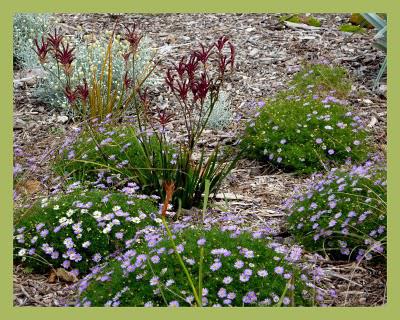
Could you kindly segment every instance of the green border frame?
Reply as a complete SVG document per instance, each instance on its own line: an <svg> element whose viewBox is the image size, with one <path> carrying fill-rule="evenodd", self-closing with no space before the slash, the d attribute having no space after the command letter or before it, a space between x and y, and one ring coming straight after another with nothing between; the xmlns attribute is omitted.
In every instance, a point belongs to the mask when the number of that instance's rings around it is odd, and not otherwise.
<svg viewBox="0 0 400 320"><path fill-rule="evenodd" d="M0 79L2 91L1 97L0 118L2 123L0 129L0 201L1 205L0 224L4 231L0 233L0 243L1 255L0 272L2 284L0 292L0 314L7 319L54 319L87 318L105 319L112 317L139 317L143 319L153 319L157 317L164 319L199 319L204 317L218 319L222 317L229 319L240 319L244 317L260 318L271 317L306 319L375 319L379 317L394 319L396 314L400 314L400 276L395 267L400 260L400 251L395 249L400 243L400 234L395 228L400 225L400 216L396 211L400 206L400 197L395 195L400 186L400 172L397 163L400 147L400 126L395 126L395 120L400 118L399 99L400 95L398 74L400 74L399 51L398 35L400 28L400 20L394 14L400 6L392 0L338 0L334 1L312 0L281 0L275 1L250 0L241 2L210 0L193 1L171 0L126 1L116 0L107 2L98 0L93 2L78 0L57 1L45 0L16 0L2 5L1 18L1 70L3 75ZM12 186L13 104L12 81L13 77L12 60L12 15L18 12L63 12L67 13L80 12L120 12L161 13L220 12L231 13L238 12L257 13L288 12L388 12L389 31L388 36L389 45L388 55L389 59L388 76L388 181L389 187L388 204L388 303L383 307L329 308L208 308L197 309L185 308L178 309L168 308L48 308L33 307L17 308L12 306Z"/></svg>

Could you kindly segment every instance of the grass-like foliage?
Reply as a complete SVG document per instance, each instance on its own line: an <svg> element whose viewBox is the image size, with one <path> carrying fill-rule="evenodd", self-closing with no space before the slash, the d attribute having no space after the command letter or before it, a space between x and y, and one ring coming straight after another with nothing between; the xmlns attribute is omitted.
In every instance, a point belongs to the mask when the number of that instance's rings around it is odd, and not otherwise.
<svg viewBox="0 0 400 320"><path fill-rule="evenodd" d="M352 113L342 101L332 96L298 95L296 89L282 93L277 97L266 102L264 106L259 110L257 117L248 124L241 146L246 156L270 163L287 171L294 171L300 173L309 173L335 166L350 158L356 161L364 161L369 150L365 142L366 132L362 126L360 118Z"/></svg>
<svg viewBox="0 0 400 320"><path fill-rule="evenodd" d="M48 34L56 23L50 14L24 13L16 13L13 18L13 52L14 64L21 68L27 69L41 66L40 65L33 51L33 39Z"/></svg>
<svg viewBox="0 0 400 320"><path fill-rule="evenodd" d="M207 231L199 229L190 229L178 224L174 229L175 247L161 229L145 235L141 245L129 248L106 266L98 267L80 283L80 300L77 306L172 306L198 306L187 278L176 256L177 251L181 257L198 292L202 292L201 305L206 306L303 306L311 305L312 292L310 288L311 282L292 262L298 258L298 251L290 251L284 254L264 239L262 234L251 234L244 232L239 235L213 228Z"/></svg>
<svg viewBox="0 0 400 320"><path fill-rule="evenodd" d="M151 225L157 225L156 215L158 211L155 200L150 197L137 194L137 185L129 184L120 192L108 192L97 190L86 190L78 187L79 183L71 186L66 194L40 200L20 216L19 221L15 224L14 237L14 251L16 260L22 261L25 265L42 272L50 267L54 268L62 267L77 274L89 272L89 268L99 263L118 250L123 250L127 244L132 242L137 231Z"/></svg>
<svg viewBox="0 0 400 320"><path fill-rule="evenodd" d="M54 162L53 167L56 173L62 176L68 177L75 181L88 181L95 182L98 187L102 187L103 182L109 187L113 186L109 179L113 180L110 176L118 176L124 179L129 178L140 184L141 188L146 190L150 183L149 182L154 175L151 169L158 170L162 169L161 148L157 139L153 136L148 138L148 146L152 155L148 157L146 155L147 150L143 148L136 132L132 125L128 126L116 126L103 122L103 125L94 125L86 127L74 140L72 144L67 144L59 150ZM173 153L172 145L166 156L172 159ZM159 193L160 190L154 190L154 185L149 192L154 192Z"/></svg>
<svg viewBox="0 0 400 320"><path fill-rule="evenodd" d="M387 195L386 178L386 168L384 164L379 162L369 161L363 165L353 166L351 170L344 170L334 169L325 177L318 176L316 180L309 185L306 192L297 194L294 198L288 200L286 204L289 215L288 221L289 225L289 230L294 236L297 241L311 251L325 252L334 256L343 255L359 260L364 258L369 259L375 255L380 254L384 255L386 251L386 199Z"/></svg>
<svg viewBox="0 0 400 320"><path fill-rule="evenodd" d="M339 98L346 98L350 92L352 83L345 68L337 66L332 66L324 64L310 64L304 66L300 72L296 73L289 85L295 89L300 93L312 93L317 94L320 96L333 95Z"/></svg>
<svg viewBox="0 0 400 320"><path fill-rule="evenodd" d="M213 192L217 189L221 182L233 166L232 162L223 160L218 149L210 157L206 158L203 151L201 158L195 163L190 160L186 149L181 146L168 143L164 137L160 137L149 131L139 134L131 125L125 126L115 126L110 117L99 124L88 127L75 137L72 142L67 139L67 143L58 152L54 159L53 166L55 172L74 181L90 181L98 188L120 188L124 181L132 181L141 186L141 191L149 195L156 194L164 198L164 184L169 181L175 181L176 189L172 201L175 207L191 208L194 204L199 206L206 179L210 179Z"/></svg>

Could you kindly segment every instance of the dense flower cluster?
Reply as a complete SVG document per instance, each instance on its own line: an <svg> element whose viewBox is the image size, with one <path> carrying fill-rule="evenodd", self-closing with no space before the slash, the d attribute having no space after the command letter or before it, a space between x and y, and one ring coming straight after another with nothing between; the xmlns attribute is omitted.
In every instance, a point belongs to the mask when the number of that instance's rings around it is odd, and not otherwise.
<svg viewBox="0 0 400 320"><path fill-rule="evenodd" d="M203 282L201 298L203 306L218 307L241 306L274 306L280 302L284 306L303 306L310 305L313 294L313 284L311 278L295 267L289 257L294 257L292 249L283 249L281 245L265 240L265 233L261 236L239 231L220 230L215 228L198 229L188 228L183 224L175 226L174 237L177 244L176 249L181 255L195 283L198 283L200 247L205 250L203 265ZM79 287L81 294L78 306L166 306L175 307L196 305L195 299L183 272L177 272L180 268L175 256L173 247L161 228L143 235L143 244L127 249L108 265L95 270L81 281Z"/></svg>
<svg viewBox="0 0 400 320"><path fill-rule="evenodd" d="M343 101L331 95L326 96L312 95L308 92L303 95L297 94L296 90L292 89L267 102L259 101L260 110L256 113L256 119L249 121L241 146L247 156L251 158L255 158L272 164L283 169L303 173L310 173L335 166L344 162L350 158L355 161L364 161L368 152L368 147L366 143L366 132L359 116L350 111Z"/></svg>
<svg viewBox="0 0 400 320"><path fill-rule="evenodd" d="M364 259L371 259L373 255L386 254L386 199L387 195L386 176L386 165L382 162L375 159L367 162L363 165L355 165L349 170L333 169L326 177L319 174L315 175L306 192L300 193L286 201L286 209L290 215L288 219L289 229L299 243L304 245L310 251L324 251L333 256L339 253L359 260Z"/></svg>
<svg viewBox="0 0 400 320"><path fill-rule="evenodd" d="M14 236L14 249L17 259L21 259L25 264L42 271L49 266L55 267L62 267L68 270L72 270L75 274L88 272L90 268L102 261L117 250L135 242L135 233L141 228L159 224L156 214L158 210L154 203L157 198L142 195L136 192L132 192L136 185L130 183L122 192L108 192L97 190L88 191L81 188L78 182L68 187L67 194L49 198L43 198L21 216L20 221L15 225Z"/></svg>

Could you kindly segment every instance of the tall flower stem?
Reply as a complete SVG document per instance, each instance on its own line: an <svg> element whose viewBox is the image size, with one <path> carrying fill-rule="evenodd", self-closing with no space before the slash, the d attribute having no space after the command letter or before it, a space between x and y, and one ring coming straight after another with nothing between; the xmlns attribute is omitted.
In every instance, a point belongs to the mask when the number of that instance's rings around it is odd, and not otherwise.
<svg viewBox="0 0 400 320"><path fill-rule="evenodd" d="M200 251L199 269L199 273L198 280L199 278L198 289L199 287L198 292L202 294L203 278L203 270L204 252L204 248L205 247L201 246ZM201 223L201 227L204 228L203 223L204 225L204 219L205 213L207 209L208 200L210 187L210 180L207 179L205 182L204 201L203 206Z"/></svg>
<svg viewBox="0 0 400 320"><path fill-rule="evenodd" d="M174 251L180 264L183 269L191 287L193 294L197 304L197 306L202 307L202 304L191 277L189 272L186 267L180 255L177 250L176 245L173 239L173 236L170 230L166 221L165 217L163 215L162 220L163 224L171 241Z"/></svg>

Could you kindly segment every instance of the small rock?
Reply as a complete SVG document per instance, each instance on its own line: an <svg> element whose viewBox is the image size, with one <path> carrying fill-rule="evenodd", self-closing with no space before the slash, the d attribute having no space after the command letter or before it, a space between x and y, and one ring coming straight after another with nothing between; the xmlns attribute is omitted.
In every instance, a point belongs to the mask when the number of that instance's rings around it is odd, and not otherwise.
<svg viewBox="0 0 400 320"><path fill-rule="evenodd" d="M68 117L66 116L58 116L57 118L57 122L60 123L64 124L68 121Z"/></svg>
<svg viewBox="0 0 400 320"><path fill-rule="evenodd" d="M258 53L260 51L256 48L252 49L249 53L249 56L251 57L255 57Z"/></svg>
<svg viewBox="0 0 400 320"><path fill-rule="evenodd" d="M26 121L25 121L21 119L18 118L14 120L14 129L25 129L27 125Z"/></svg>
<svg viewBox="0 0 400 320"><path fill-rule="evenodd" d="M255 30L255 28L254 27L250 27L244 30L247 32L251 32Z"/></svg>
<svg viewBox="0 0 400 320"><path fill-rule="evenodd" d="M378 89L378 93L381 95L386 96L387 90L387 85L383 84L379 86Z"/></svg>
<svg viewBox="0 0 400 320"><path fill-rule="evenodd" d="M363 99L363 102L367 104L372 104L373 102L369 99Z"/></svg>

